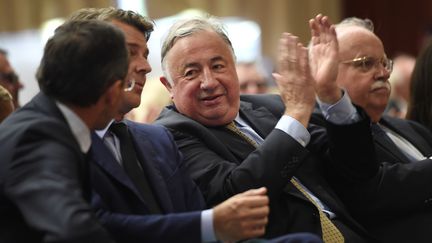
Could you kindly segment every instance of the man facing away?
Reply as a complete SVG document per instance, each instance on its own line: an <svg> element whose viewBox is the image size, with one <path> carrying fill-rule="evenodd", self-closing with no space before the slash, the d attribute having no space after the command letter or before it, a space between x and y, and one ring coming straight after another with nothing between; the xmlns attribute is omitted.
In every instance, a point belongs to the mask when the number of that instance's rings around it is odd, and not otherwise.
<svg viewBox="0 0 432 243"><path fill-rule="evenodd" d="M89 165L85 158L91 144L90 130L103 128L117 113L125 86L124 78L127 72L128 54L122 32L109 24L95 21L72 21L59 27L52 38L46 44L37 77L41 92L22 108L11 115L0 124L0 153L2 158L0 164L0 241L13 243L32 242L113 242L94 216L89 203L91 190L89 183Z"/></svg>
<svg viewBox="0 0 432 243"><path fill-rule="evenodd" d="M140 104L142 89L146 81L146 74L151 71L147 58L149 51L146 43L154 27L148 19L134 12L111 8L83 9L73 14L69 19L95 19L110 22L124 32L130 56L129 63L129 71L126 79L133 85L125 95L120 111L121 116L109 126L93 135L92 154L92 184L94 191L92 203L101 222L119 242L205 242L218 240L225 241L235 241L260 236L264 233L268 212L268 201L265 188L251 190L234 196L209 210L202 211L206 206L199 190L187 174L180 154L169 132L161 126L140 124L122 119L122 116ZM276 239L275 242L288 242L293 239L299 242L320 242L317 238L308 234L300 234ZM120 126L125 133L120 133ZM129 147L129 153L124 151Z"/></svg>

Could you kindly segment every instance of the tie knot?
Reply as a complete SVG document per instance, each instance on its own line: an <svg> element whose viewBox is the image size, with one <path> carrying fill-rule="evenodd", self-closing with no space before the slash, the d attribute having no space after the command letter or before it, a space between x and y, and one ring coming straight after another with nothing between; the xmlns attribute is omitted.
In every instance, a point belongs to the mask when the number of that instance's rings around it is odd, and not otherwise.
<svg viewBox="0 0 432 243"><path fill-rule="evenodd" d="M109 130L119 137L120 138L127 137L128 135L128 130L126 124L125 124L121 122L113 122L110 127Z"/></svg>
<svg viewBox="0 0 432 243"><path fill-rule="evenodd" d="M234 121L232 121L226 125L227 128L232 131L237 130L238 130L238 129Z"/></svg>

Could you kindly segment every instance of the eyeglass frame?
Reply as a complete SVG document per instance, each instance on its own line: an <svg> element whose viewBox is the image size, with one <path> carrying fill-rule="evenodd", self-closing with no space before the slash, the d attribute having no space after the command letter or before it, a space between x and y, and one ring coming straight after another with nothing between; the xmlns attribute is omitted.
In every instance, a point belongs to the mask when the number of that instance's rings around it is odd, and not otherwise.
<svg viewBox="0 0 432 243"><path fill-rule="evenodd" d="M391 73L393 69L393 60L390 59L385 56L381 58L378 59L374 57L368 56L364 56L362 57L358 57L351 60L342 61L339 63L346 64L353 64L357 63L361 65L357 65L359 66L354 65L355 67L359 67L361 68L363 72L369 72L373 68L377 68L377 65L380 64L384 67L385 70ZM369 67L366 67L366 61L373 61L373 65Z"/></svg>

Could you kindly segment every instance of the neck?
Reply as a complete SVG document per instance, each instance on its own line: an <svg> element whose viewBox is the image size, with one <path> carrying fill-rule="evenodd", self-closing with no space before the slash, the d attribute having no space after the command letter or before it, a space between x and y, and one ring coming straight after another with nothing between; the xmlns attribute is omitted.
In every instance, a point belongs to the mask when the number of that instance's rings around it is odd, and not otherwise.
<svg viewBox="0 0 432 243"><path fill-rule="evenodd" d="M87 107L82 107L74 105L69 104L65 104L68 108L72 110L76 115L80 117L80 118L86 125L90 130L92 130L96 129L99 113L95 112L95 108L93 106Z"/></svg>

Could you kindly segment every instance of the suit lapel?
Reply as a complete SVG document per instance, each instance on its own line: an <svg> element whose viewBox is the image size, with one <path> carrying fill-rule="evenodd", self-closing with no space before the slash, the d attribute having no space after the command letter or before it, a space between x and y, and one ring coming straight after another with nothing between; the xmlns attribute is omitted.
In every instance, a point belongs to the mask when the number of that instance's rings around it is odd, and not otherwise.
<svg viewBox="0 0 432 243"><path fill-rule="evenodd" d="M387 153L396 158L396 159L402 163L407 163L409 160L392 141L388 141L391 139L389 138L387 139L381 136L376 136L375 133L373 137L378 147L385 151ZM381 118L380 123L387 127L392 129L390 124ZM380 154L382 153L378 152L376 153Z"/></svg>
<svg viewBox="0 0 432 243"><path fill-rule="evenodd" d="M164 212L172 212L174 209L171 199L170 195L168 195L169 189L168 189L163 176L162 176L158 167L157 166L158 163L163 163L163 161L159 162L154 162L159 159L159 155L154 152L152 143L148 140L148 136L141 131L140 129L136 129L136 126L129 122L127 122L130 131L132 135L132 139L136 149L137 156L143 170L146 174L148 180L159 205L160 205Z"/></svg>
<svg viewBox="0 0 432 243"><path fill-rule="evenodd" d="M98 165L105 171L120 183L132 191L133 191L136 196L142 200L143 200L130 179L124 170L116 160L112 154L103 142L101 138L95 133L93 131L92 136L92 148L91 150L92 160Z"/></svg>
<svg viewBox="0 0 432 243"><path fill-rule="evenodd" d="M261 137L264 138L273 130L276 125L277 120L266 108L260 107L254 110L251 103L241 102L240 110L240 114Z"/></svg>
<svg viewBox="0 0 432 243"><path fill-rule="evenodd" d="M407 122L396 122L396 120L389 119L385 117L383 117L382 122L388 127L400 135L407 140L420 151L423 155L427 155L430 153L431 149L429 144L425 141L423 136L419 136L419 134L410 126L409 126Z"/></svg>

